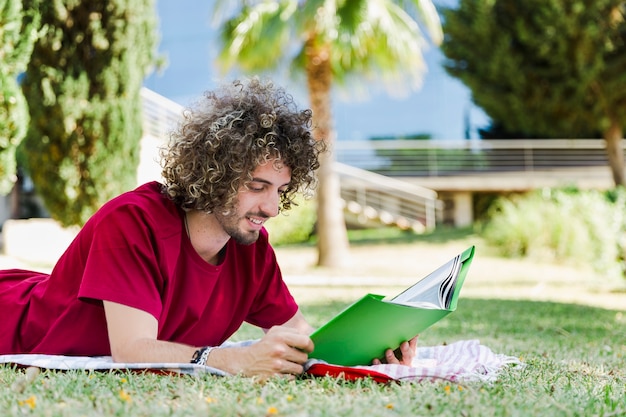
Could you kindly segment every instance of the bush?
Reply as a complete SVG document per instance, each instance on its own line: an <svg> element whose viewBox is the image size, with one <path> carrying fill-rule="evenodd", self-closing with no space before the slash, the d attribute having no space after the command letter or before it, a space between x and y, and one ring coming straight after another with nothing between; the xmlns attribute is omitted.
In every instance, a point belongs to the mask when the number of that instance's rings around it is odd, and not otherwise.
<svg viewBox="0 0 626 417"><path fill-rule="evenodd" d="M112 198L135 187L140 143L142 135L142 103L140 93L144 78L152 69L157 39L155 32L157 26L154 0L112 0L101 2L87 0L57 1L23 0L29 9L37 9L41 14L40 35L36 42L22 82L23 93L28 103L30 122L27 135L20 145L29 174L50 215L64 226L83 225L100 206Z"/></svg>
<svg viewBox="0 0 626 417"><path fill-rule="evenodd" d="M300 197L295 202L299 205L294 205L291 209L284 213L280 214L266 223L266 227L269 233L270 242L275 246L291 244L303 243L308 241L313 233L315 228L316 218L316 206L315 201Z"/></svg>
<svg viewBox="0 0 626 417"><path fill-rule="evenodd" d="M0 195L8 194L14 186L16 175L16 149L26 134L29 119L28 106L25 98L18 83L18 77L25 70L37 36L37 27L39 23L39 16L36 9L24 10L21 1L6 1L0 1L0 54L2 58L0 62Z"/></svg>
<svg viewBox="0 0 626 417"><path fill-rule="evenodd" d="M599 272L614 274L622 273L622 265L624 250L624 207L625 195L622 190L609 195L594 191L543 190L522 196L497 199L488 212L488 219L481 230L486 242L498 248L502 255L510 257L530 257L588 264L593 266Z"/></svg>

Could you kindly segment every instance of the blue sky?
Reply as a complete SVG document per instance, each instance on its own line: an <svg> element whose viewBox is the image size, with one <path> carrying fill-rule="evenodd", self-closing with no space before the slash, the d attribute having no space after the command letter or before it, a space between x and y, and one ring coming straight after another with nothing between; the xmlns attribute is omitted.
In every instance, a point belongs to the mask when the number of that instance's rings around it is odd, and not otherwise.
<svg viewBox="0 0 626 417"><path fill-rule="evenodd" d="M438 48L431 46L424 54L428 71L425 76L421 89L401 98L392 96L382 91L373 91L364 98L357 94L350 96L344 92L334 95L333 108L335 126L339 140L366 140L373 136L388 136L427 133L436 139L458 140L465 137L465 119L469 117L471 137L477 137L476 129L488 125L488 120L484 113L471 103L469 90L459 81L447 75L441 65L443 56ZM213 63L217 54L216 30L211 23L212 0L157 0L161 36L159 52L167 59L167 65L163 70L150 76L145 83L147 87L185 106L200 96L205 90L214 88L224 80L231 80L235 75L220 76ZM301 107L309 107L305 86L286 77L276 76L274 81L284 86L293 94ZM438 0L434 4L456 4L456 0Z"/></svg>

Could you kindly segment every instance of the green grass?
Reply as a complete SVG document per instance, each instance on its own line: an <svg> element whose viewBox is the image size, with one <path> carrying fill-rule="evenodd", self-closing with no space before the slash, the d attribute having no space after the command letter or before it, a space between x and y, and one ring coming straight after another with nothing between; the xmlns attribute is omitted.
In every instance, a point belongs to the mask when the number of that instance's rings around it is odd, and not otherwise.
<svg viewBox="0 0 626 417"><path fill-rule="evenodd" d="M391 227L372 229L361 229L351 230L348 232L349 240L351 245L385 244L428 243L445 243L451 241L465 240L476 235L473 227L461 228L450 228L442 226L432 233L417 234L409 230L405 231L400 229Z"/></svg>
<svg viewBox="0 0 626 417"><path fill-rule="evenodd" d="M3 416L24 415L59 416L188 416L204 415L227 416L411 416L422 415L447 416L626 416L626 313L583 306L542 302L464 299L459 302L458 310L419 336L421 345L433 345L465 339L478 339L496 352L520 357L527 366L507 368L495 383L452 384L444 381L415 384L409 383L382 385L366 380L350 382L330 378L287 380L277 379L264 383L238 377L158 375L149 373L111 372L60 372L44 371L28 383L24 370L10 366L0 367L0 404ZM302 305L305 315L318 326L346 305L341 302ZM260 334L255 329L245 325L236 335L237 339L255 338Z"/></svg>
<svg viewBox="0 0 626 417"><path fill-rule="evenodd" d="M386 227L348 230L348 237L350 244L354 246L376 244L395 244L422 243L445 243L451 241L465 240L476 236L476 232L472 227L460 228L456 228L441 226L435 232L419 234L409 230L403 230L393 227ZM295 244L274 245L277 247L311 247L316 245L316 236L313 236L306 242Z"/></svg>

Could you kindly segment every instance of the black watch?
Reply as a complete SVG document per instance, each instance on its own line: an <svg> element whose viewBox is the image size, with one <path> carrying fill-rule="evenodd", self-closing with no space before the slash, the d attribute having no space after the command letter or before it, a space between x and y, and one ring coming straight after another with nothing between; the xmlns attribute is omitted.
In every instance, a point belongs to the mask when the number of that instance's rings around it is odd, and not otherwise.
<svg viewBox="0 0 626 417"><path fill-rule="evenodd" d="M207 360L209 356L209 355L214 348L213 347L205 346L195 351L191 360L190 363L201 365L206 365Z"/></svg>

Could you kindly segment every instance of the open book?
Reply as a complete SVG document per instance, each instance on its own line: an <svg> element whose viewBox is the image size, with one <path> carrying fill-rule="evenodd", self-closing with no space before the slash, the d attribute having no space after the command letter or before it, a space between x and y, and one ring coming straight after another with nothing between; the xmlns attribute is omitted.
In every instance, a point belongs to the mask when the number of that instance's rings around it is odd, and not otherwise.
<svg viewBox="0 0 626 417"><path fill-rule="evenodd" d="M381 358L387 348L395 349L404 341L411 339L456 309L459 294L474 255L473 245L413 285L392 298L386 298L382 295L368 294L345 309L311 335L315 347L309 358L322 360L332 364L348 366L369 365L374 358Z"/></svg>

